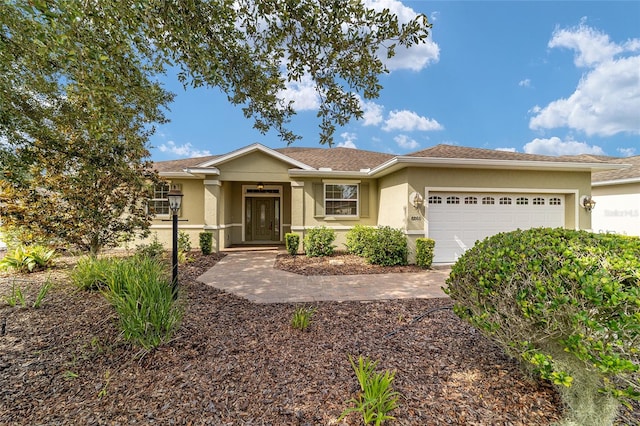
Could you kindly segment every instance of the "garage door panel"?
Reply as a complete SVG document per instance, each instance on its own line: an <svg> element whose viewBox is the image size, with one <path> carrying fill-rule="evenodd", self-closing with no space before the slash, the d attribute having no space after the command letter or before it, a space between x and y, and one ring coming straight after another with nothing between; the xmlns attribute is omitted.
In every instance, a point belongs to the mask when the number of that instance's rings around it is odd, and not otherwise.
<svg viewBox="0 0 640 426"><path fill-rule="evenodd" d="M481 194L430 192L428 195L440 197L441 203L428 203L427 215L430 237L436 241L434 263L452 263L477 241L500 232L506 232L518 229L526 229L534 227L562 227L564 223L564 196L556 194ZM478 204L464 204L468 197L476 197ZM457 196L460 204L447 204L447 200ZM491 199L495 204L481 204ZM501 200L506 203L511 199L511 204L500 204Z"/></svg>

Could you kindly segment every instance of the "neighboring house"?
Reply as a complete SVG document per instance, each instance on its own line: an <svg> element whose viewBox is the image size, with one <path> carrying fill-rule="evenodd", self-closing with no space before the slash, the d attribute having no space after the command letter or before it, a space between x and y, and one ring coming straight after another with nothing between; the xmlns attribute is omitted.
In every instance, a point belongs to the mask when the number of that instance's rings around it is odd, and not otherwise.
<svg viewBox="0 0 640 426"><path fill-rule="evenodd" d="M593 158L555 157L441 145L403 156L345 148L311 148L293 147L274 149L255 144L223 155L155 163L158 173L173 185L178 185L184 193L179 228L188 233L196 246L199 232L206 231L213 233L215 251L234 245L283 243L285 233L294 232L302 236L311 228L325 226L336 230L338 248L344 248L345 233L357 224L375 226L384 225L402 229L408 237L412 250L418 237L430 237L436 241L434 263L452 263L477 240L498 232L542 226L591 229L591 216L580 204L580 197L591 194L591 172L620 170L627 166ZM168 245L171 226L165 187L158 187L151 204L158 216L151 229Z"/></svg>
<svg viewBox="0 0 640 426"><path fill-rule="evenodd" d="M592 213L592 229L597 232L611 232L628 235L640 236L640 156L622 158L612 158L608 160L614 163L622 163L631 164L630 168L595 172L592 177L592 194L596 204L595 208Z"/></svg>

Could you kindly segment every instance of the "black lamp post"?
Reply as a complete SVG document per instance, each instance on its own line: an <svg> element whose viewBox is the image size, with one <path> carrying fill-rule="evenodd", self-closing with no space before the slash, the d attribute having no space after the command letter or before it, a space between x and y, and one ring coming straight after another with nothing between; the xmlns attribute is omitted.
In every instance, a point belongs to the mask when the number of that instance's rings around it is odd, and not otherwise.
<svg viewBox="0 0 640 426"><path fill-rule="evenodd" d="M174 299L177 298L178 282L178 214L181 204L183 195L178 186L174 184L172 188L167 194L170 209L172 213L172 229L173 233L172 240L172 287Z"/></svg>

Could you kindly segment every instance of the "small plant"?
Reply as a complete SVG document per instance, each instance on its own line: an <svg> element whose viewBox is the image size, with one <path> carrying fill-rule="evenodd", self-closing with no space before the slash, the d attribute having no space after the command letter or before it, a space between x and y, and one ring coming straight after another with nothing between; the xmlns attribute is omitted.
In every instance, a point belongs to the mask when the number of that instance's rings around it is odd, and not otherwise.
<svg viewBox="0 0 640 426"><path fill-rule="evenodd" d="M72 371L68 370L64 372L64 378L67 380L72 380L78 378L79 376L78 374Z"/></svg>
<svg viewBox="0 0 640 426"><path fill-rule="evenodd" d="M385 266L406 265L407 263L408 249L407 240L402 230L393 228L386 226L379 226L375 231L369 245L364 250L365 256L368 262L372 264Z"/></svg>
<svg viewBox="0 0 640 426"><path fill-rule="evenodd" d="M199 235L199 242L201 251L203 255L207 255L211 254L212 250L212 248L213 234L209 232L201 232Z"/></svg>
<svg viewBox="0 0 640 426"><path fill-rule="evenodd" d="M47 280L40 289L37 295L35 300L32 305L36 309L40 308L46 296L51 288L53 284L48 278Z"/></svg>
<svg viewBox="0 0 640 426"><path fill-rule="evenodd" d="M304 239L305 252L308 257L313 257L328 256L332 255L335 247L333 243L335 239L335 231L324 226L310 229Z"/></svg>
<svg viewBox="0 0 640 426"><path fill-rule="evenodd" d="M22 273L26 272L29 273L48 268L54 265L54 260L57 256L55 249L50 249L44 246L38 245L27 246L21 245L11 253L6 254L0 262L0 269L14 269Z"/></svg>
<svg viewBox="0 0 640 426"><path fill-rule="evenodd" d="M5 301L10 307L14 307L18 305L22 307L26 307L26 300L24 295L20 287L15 285L15 281L12 286L12 290L11 295L2 297Z"/></svg>
<svg viewBox="0 0 640 426"><path fill-rule="evenodd" d="M184 263L188 261L188 254L191 250L191 244L189 235L185 231L180 231L178 235L178 259L180 263Z"/></svg>
<svg viewBox="0 0 640 426"><path fill-rule="evenodd" d="M98 398L102 398L108 395L108 388L110 381L111 377L110 374L110 370L106 370L104 377L105 382L98 394Z"/></svg>
<svg viewBox="0 0 640 426"><path fill-rule="evenodd" d="M286 249L289 254L293 256L297 255L299 247L299 243L300 239L299 235L295 233L286 233L285 236L285 243Z"/></svg>
<svg viewBox="0 0 640 426"><path fill-rule="evenodd" d="M433 239L425 238L418 238L416 241L416 264L421 267L426 268L430 268L433 261L435 242Z"/></svg>
<svg viewBox="0 0 640 426"><path fill-rule="evenodd" d="M316 308L312 308L298 307L294 312L291 322L292 327L299 330L304 331L309 327L312 317L316 311Z"/></svg>
<svg viewBox="0 0 640 426"><path fill-rule="evenodd" d="M105 289L107 285L107 278L114 266L114 259L108 258L84 257L79 260L76 265L70 273L70 278L72 282L78 289L88 291Z"/></svg>
<svg viewBox="0 0 640 426"><path fill-rule="evenodd" d="M367 425L373 423L377 426L381 425L386 420L391 420L395 418L387 414L398 407L398 400L402 394L392 389L391 384L395 377L395 372L383 371L385 372L375 372L378 361L372 361L368 358L359 357L357 365L351 355L349 355L349 360L359 382L361 391L357 397L349 400L354 406L347 409L342 413L338 420L339 422L352 412L358 412L362 414L364 424Z"/></svg>
<svg viewBox="0 0 640 426"><path fill-rule="evenodd" d="M163 256L164 252L164 248L160 242L159 242L157 234L155 234L151 242L152 243L139 245L136 248L136 255L143 257L147 257L159 259Z"/></svg>
<svg viewBox="0 0 640 426"><path fill-rule="evenodd" d="M155 259L144 257L136 257L117 261L107 279L108 289L104 294L114 307L118 315L121 329L125 339L145 349L152 349L169 340L175 331L181 320L183 313L181 308L176 304L170 279L163 263Z"/></svg>

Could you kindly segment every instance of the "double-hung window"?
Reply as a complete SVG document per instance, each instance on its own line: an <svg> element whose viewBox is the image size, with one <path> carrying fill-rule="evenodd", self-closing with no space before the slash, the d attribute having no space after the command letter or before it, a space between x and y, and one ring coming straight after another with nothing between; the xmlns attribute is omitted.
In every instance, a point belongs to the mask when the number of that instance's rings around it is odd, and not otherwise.
<svg viewBox="0 0 640 426"><path fill-rule="evenodd" d="M161 182L154 186L153 191L152 197L149 201L150 212L155 215L170 215L170 210L167 195L170 189L169 183Z"/></svg>
<svg viewBox="0 0 640 426"><path fill-rule="evenodd" d="M358 184L325 184L325 215L330 216L358 216L358 203L359 197Z"/></svg>

